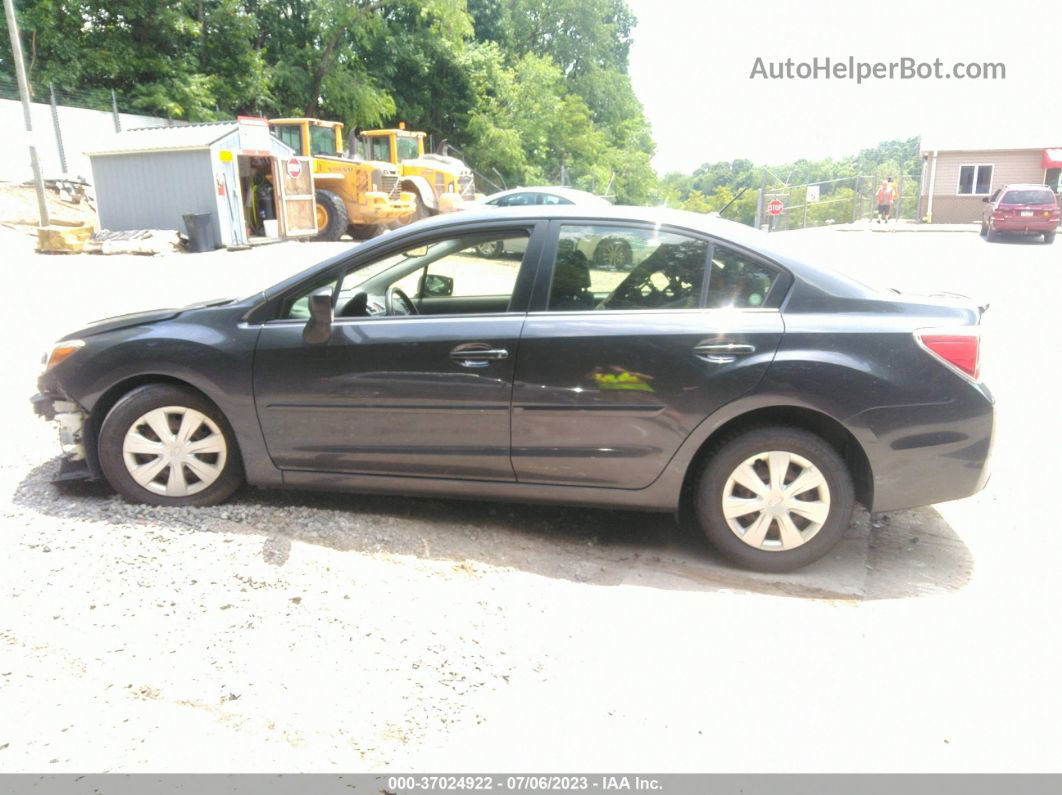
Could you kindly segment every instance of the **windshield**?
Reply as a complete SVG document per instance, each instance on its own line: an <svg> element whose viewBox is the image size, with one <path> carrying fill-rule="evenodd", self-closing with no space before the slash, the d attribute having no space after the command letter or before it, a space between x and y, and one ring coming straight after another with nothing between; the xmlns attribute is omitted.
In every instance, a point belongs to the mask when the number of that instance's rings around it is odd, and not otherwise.
<svg viewBox="0 0 1062 795"><path fill-rule="evenodd" d="M1045 189L1030 189L1026 190L1011 190L1006 192L1000 201L1001 204L1021 204L1044 205L1053 205L1055 202L1054 194L1049 190Z"/></svg>

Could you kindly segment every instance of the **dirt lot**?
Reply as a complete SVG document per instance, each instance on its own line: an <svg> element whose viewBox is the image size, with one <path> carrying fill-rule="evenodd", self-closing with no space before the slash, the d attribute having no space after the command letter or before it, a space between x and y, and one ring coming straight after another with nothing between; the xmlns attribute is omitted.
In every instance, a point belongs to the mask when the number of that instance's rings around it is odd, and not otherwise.
<svg viewBox="0 0 1062 795"><path fill-rule="evenodd" d="M0 399L6 443L0 446L0 554L6 561L0 597L0 771L565 770L1058 770L1060 645L1058 631L1060 534L1055 461L1062 438L1056 407L1061 349L1053 300L1062 285L1062 247L1021 243L988 244L968 233L787 232L787 243L870 279L903 287L951 290L989 298L985 373L1001 404L994 478L985 492L965 501L871 517L862 512L834 556L794 575L755 576L728 568L693 531L666 517L631 513L360 496L246 492L224 507L184 511L127 505L98 485L56 491L48 482L57 451L53 429L33 417L29 405L41 352L58 335L87 319L129 310L249 292L350 244L286 244L245 252L159 257L48 257L32 254L28 238L0 230L7 280Z"/></svg>

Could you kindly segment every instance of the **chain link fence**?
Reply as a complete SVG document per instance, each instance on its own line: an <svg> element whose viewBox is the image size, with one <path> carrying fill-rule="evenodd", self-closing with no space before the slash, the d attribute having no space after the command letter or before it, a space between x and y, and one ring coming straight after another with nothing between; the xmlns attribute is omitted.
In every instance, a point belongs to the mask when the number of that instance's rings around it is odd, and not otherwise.
<svg viewBox="0 0 1062 795"><path fill-rule="evenodd" d="M761 225L772 231L779 231L829 225L853 223L877 218L877 192L888 177L894 177L898 195L892 204L891 219L917 221L920 186L920 174L883 173L846 177L799 185L770 185L763 188Z"/></svg>

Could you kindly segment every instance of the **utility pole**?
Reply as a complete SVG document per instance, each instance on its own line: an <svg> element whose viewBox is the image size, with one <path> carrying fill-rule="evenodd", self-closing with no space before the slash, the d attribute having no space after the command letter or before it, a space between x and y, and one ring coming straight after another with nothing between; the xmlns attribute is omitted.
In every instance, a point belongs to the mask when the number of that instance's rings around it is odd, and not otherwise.
<svg viewBox="0 0 1062 795"><path fill-rule="evenodd" d="M758 231L761 227L763 216L766 181L767 174L765 169L761 171L761 180L757 195L757 199L754 218L754 226Z"/></svg>
<svg viewBox="0 0 1062 795"><path fill-rule="evenodd" d="M15 65L18 85L24 112L25 128L28 134L30 160L38 201L40 226L47 227L50 222L45 195L45 190L35 146L32 139L32 118L28 84L25 69L20 36L18 31L13 0L3 0L7 24L10 34L12 55Z"/></svg>

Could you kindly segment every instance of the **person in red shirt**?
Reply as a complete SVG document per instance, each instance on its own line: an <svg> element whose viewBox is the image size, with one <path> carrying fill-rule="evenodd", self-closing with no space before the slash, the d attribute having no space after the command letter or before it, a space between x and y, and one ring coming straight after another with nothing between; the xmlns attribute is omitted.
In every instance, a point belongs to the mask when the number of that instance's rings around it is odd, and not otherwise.
<svg viewBox="0 0 1062 795"><path fill-rule="evenodd" d="M877 223L888 223L891 216L892 205L896 198L897 194L897 189L892 177L889 177L886 182L883 182L877 193L878 216Z"/></svg>

